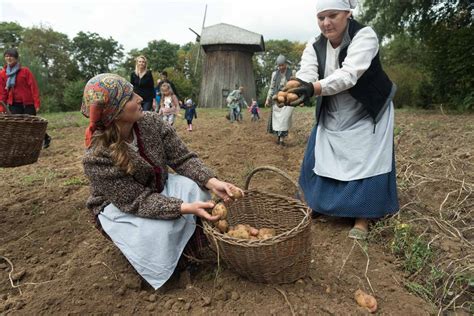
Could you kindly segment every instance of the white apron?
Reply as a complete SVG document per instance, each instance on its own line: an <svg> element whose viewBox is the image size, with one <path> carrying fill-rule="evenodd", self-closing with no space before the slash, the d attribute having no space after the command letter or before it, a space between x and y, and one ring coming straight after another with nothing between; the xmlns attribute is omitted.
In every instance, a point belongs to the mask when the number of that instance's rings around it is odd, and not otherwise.
<svg viewBox="0 0 474 316"><path fill-rule="evenodd" d="M114 204L109 204L98 216L103 229L136 270L155 290L161 287L171 276L185 247L195 230L195 216L188 214L174 220L162 220L145 218L122 212ZM210 199L210 194L202 190L192 179L170 173L162 194L166 196L179 198L188 203L199 201L206 201Z"/></svg>
<svg viewBox="0 0 474 316"><path fill-rule="evenodd" d="M294 107L290 106L279 107L275 104L273 104L272 119L272 129L275 131L287 131L291 128L292 122L292 116L294 109Z"/></svg>

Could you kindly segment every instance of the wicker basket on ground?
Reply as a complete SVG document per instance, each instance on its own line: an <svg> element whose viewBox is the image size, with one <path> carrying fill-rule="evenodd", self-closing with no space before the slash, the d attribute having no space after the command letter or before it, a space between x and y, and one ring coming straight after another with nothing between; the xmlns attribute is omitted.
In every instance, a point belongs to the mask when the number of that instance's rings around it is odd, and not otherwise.
<svg viewBox="0 0 474 316"><path fill-rule="evenodd" d="M304 203L297 199L260 191L248 189L252 176L261 171L270 171L278 173L293 183L299 190L301 197L303 196L298 184L291 180L287 174L280 170L273 167L263 166L253 170L247 178L245 186L245 196L229 205L227 219L231 227L240 224L248 224L257 228L275 228L276 236L267 239L257 240L238 239L221 233L210 222L203 221L204 231L210 243L211 248L216 252L218 256L240 275L254 282L273 283L291 283L307 275L311 258L311 227L310 210Z"/></svg>
<svg viewBox="0 0 474 316"><path fill-rule="evenodd" d="M0 167L15 167L35 163L40 155L48 121L40 117L28 115L22 115L0 114Z"/></svg>

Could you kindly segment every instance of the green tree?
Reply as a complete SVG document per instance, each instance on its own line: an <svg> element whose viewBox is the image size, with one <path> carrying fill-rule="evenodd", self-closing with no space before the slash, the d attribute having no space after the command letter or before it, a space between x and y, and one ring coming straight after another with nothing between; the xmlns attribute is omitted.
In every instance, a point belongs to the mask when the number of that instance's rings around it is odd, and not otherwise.
<svg viewBox="0 0 474 316"><path fill-rule="evenodd" d="M23 35L23 41L20 46L20 51L25 49L41 62L43 68L47 70L47 88L42 92L43 96L43 102L46 108L50 111L61 110L63 105L63 95L64 89L68 81L74 80L75 70L74 64L71 59L70 48L70 42L67 35L55 31L49 27L39 26L25 29Z"/></svg>
<svg viewBox="0 0 474 316"><path fill-rule="evenodd" d="M63 111L79 111L81 106L84 88L86 82L83 80L79 80L73 81L68 82L65 88L64 93L64 102Z"/></svg>
<svg viewBox="0 0 474 316"><path fill-rule="evenodd" d="M6 49L12 47L18 47L21 43L23 38L23 34L24 28L16 22L0 22L0 48L2 52Z"/></svg>
<svg viewBox="0 0 474 316"><path fill-rule="evenodd" d="M178 51L180 47L178 44L169 43L165 40L153 40L148 43L147 47L142 50L142 54L145 55L148 61L148 68L158 71L161 71L168 67L177 67L178 61Z"/></svg>
<svg viewBox="0 0 474 316"><path fill-rule="evenodd" d="M123 46L116 41L111 37L107 38L103 38L96 33L89 32L85 33L81 31L73 38L71 48L72 54L78 66L80 73L83 78L90 78L100 73L110 72L111 68L119 62L123 56Z"/></svg>
<svg viewBox="0 0 474 316"><path fill-rule="evenodd" d="M365 0L363 4L361 21L373 25L383 43L396 40L398 36L403 35L410 38L411 44L404 53L392 46L392 61L395 54L400 55L399 60L403 59L404 55L417 62L413 64L417 71L427 72L431 78L432 89L431 94L435 102L449 102L452 106L467 110L472 109L474 79L472 75L474 68L473 47L474 49L473 8L469 0L450 1L424 0L401 1L379 0ZM383 52L390 51L390 47Z"/></svg>

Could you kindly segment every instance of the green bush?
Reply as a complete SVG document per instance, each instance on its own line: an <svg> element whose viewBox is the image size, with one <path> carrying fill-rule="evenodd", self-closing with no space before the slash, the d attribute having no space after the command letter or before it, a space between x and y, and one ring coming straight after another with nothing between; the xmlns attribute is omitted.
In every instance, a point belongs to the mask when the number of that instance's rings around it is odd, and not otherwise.
<svg viewBox="0 0 474 316"><path fill-rule="evenodd" d="M430 91L432 88L428 76L421 71L405 64L397 64L384 67L387 74L397 87L397 91L393 101L396 108L409 107L418 107L427 108L431 106L431 95Z"/></svg>
<svg viewBox="0 0 474 316"><path fill-rule="evenodd" d="M62 111L62 107L60 101L55 94L43 93L41 97L41 105L40 112L43 113L61 112Z"/></svg>
<svg viewBox="0 0 474 316"><path fill-rule="evenodd" d="M77 111L80 109L82 102L82 98L85 85L85 81L81 80L76 81L68 82L65 88L64 93L64 98L63 100L64 104L61 111Z"/></svg>

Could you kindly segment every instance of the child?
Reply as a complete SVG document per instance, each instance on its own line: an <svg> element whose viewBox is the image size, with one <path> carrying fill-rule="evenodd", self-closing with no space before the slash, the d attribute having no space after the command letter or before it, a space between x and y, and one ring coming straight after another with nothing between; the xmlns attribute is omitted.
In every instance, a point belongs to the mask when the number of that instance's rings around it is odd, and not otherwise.
<svg viewBox="0 0 474 316"><path fill-rule="evenodd" d="M185 118L187 121L188 126L187 130L190 132L193 130L192 123L193 118L197 118L196 107L197 106L193 103L192 99L187 99L185 103Z"/></svg>
<svg viewBox="0 0 474 316"><path fill-rule="evenodd" d="M173 92L172 88L171 88L170 84L165 82L161 86L161 90L160 88L161 93L160 106L159 114L163 115L163 120L168 123L172 126L174 123L175 116L179 110L179 103L177 98Z"/></svg>
<svg viewBox="0 0 474 316"><path fill-rule="evenodd" d="M251 113L251 121L255 121L260 120L260 118L259 114L260 110L257 101L253 98L252 97L252 102L249 108L249 112Z"/></svg>

